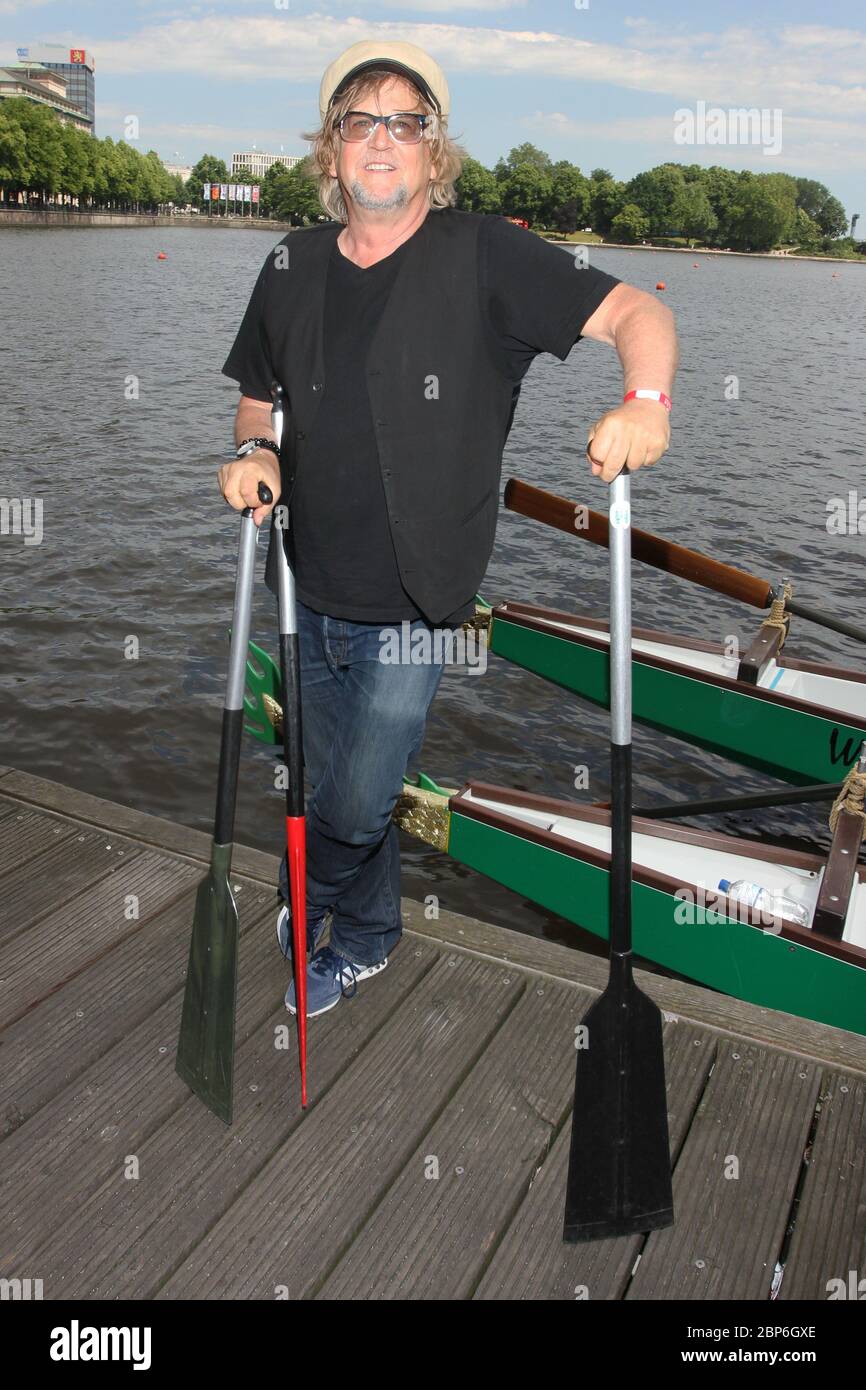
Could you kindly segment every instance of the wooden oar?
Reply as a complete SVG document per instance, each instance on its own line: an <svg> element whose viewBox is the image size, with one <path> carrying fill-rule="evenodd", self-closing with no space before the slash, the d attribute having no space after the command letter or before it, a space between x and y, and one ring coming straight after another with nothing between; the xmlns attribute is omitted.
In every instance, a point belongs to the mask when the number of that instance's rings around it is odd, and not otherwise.
<svg viewBox="0 0 866 1390"><path fill-rule="evenodd" d="M233 1077L239 922L237 908L230 884L233 832L244 708L244 679L250 621L257 529L250 506L242 512L228 675L223 715L214 830L209 871L199 885L196 900L175 1070L208 1107L227 1124L232 1123ZM260 499L270 503L270 491L260 484Z"/></svg>
<svg viewBox="0 0 866 1390"><path fill-rule="evenodd" d="M575 1242L646 1232L672 1224L673 1210L661 1011L635 984L632 971L631 751L631 624L629 480L625 470L611 483L611 604L610 621L611 719L611 784L612 790L610 892L610 973L607 988L585 1014L586 1046L578 1049L563 1240Z"/></svg>
<svg viewBox="0 0 866 1390"><path fill-rule="evenodd" d="M287 867L289 880L292 927L292 954L295 989L302 1108L307 1105L307 1017L306 1000L307 940L306 907L306 832L303 769L299 649L294 576L289 557L288 507L282 508L280 525L272 518L272 526L276 526L280 667L283 696L283 749L287 773L286 796ZM271 419L277 443L281 443L284 414L284 393L281 385L274 381L271 390L273 404Z"/></svg>
<svg viewBox="0 0 866 1390"><path fill-rule="evenodd" d="M635 558L656 568L760 609L768 608L774 596L773 588L768 581L647 532L635 529L632 533L632 553ZM507 508L570 534L580 536L606 548L609 543L608 518L580 504L513 478L506 484L504 500ZM802 603L792 598L785 603L788 611L805 619L866 643L866 629Z"/></svg>

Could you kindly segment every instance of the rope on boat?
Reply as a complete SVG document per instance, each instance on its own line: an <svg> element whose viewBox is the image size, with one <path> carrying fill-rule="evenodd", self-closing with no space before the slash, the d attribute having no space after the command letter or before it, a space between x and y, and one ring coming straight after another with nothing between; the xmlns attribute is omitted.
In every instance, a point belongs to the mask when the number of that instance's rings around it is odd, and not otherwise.
<svg viewBox="0 0 866 1390"><path fill-rule="evenodd" d="M786 605L793 595L792 584L787 580L774 591L768 617L764 620L762 626L778 628L782 631L778 649L780 652L787 638L790 626L790 614L786 613Z"/></svg>
<svg viewBox="0 0 866 1390"><path fill-rule="evenodd" d="M392 812L392 819L400 828L443 852L447 850L450 815L448 805L449 797L457 789L448 789L448 795L412 787L404 786Z"/></svg>
<svg viewBox="0 0 866 1390"><path fill-rule="evenodd" d="M264 693L262 696L262 700L266 714L277 735L282 735L282 727L283 715L282 706L268 694Z"/></svg>
<svg viewBox="0 0 866 1390"><path fill-rule="evenodd" d="M835 833L838 818L842 811L859 818L861 822L861 838L866 838L866 771L861 771L855 766L847 775L831 809L829 820L831 832Z"/></svg>

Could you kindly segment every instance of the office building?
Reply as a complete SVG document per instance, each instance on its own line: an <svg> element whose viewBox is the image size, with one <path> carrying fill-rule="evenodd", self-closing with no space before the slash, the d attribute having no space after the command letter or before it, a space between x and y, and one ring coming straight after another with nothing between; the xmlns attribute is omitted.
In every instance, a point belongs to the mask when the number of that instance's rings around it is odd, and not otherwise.
<svg viewBox="0 0 866 1390"><path fill-rule="evenodd" d="M262 179L274 164L283 164L286 168L290 169L301 162L305 156L276 155L254 150L247 153L234 153L231 157L230 176L234 177L240 170L248 170L254 178Z"/></svg>
<svg viewBox="0 0 866 1390"><path fill-rule="evenodd" d="M94 133L95 115L95 61L92 53L81 48L72 48L57 44L34 44L17 48L16 54L19 62L40 64L66 80L66 99L80 109L87 118L91 132Z"/></svg>

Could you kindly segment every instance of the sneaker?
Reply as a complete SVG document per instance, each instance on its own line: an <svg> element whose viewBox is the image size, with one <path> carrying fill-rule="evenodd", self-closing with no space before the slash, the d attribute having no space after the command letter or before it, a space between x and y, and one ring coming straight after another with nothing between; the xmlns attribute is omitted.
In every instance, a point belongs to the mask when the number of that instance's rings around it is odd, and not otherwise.
<svg viewBox="0 0 866 1390"><path fill-rule="evenodd" d="M355 995L357 983L379 973L386 968L388 961L387 956L383 961L367 966L352 964L329 946L325 946L316 953L307 968L307 1017L315 1017L335 1007L343 996L350 998ZM285 999L286 1006L292 1014L297 1012L294 979L290 984Z"/></svg>
<svg viewBox="0 0 866 1390"><path fill-rule="evenodd" d="M278 943L285 959L292 961L292 945L291 918L289 906L284 903L278 914L276 926ZM307 946L314 951L326 928L328 913L325 918L311 931L309 921L307 927Z"/></svg>

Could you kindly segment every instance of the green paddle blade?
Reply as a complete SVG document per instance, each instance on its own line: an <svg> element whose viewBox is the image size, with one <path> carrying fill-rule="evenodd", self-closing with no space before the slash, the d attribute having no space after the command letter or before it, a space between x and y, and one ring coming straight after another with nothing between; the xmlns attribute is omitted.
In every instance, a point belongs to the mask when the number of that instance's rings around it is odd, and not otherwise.
<svg viewBox="0 0 866 1390"><path fill-rule="evenodd" d="M198 886L176 1064L177 1073L203 1102L226 1124L232 1120L233 1078L239 923L237 908L228 879L232 847L213 845L210 870Z"/></svg>
<svg viewBox="0 0 866 1390"><path fill-rule="evenodd" d="M436 793L443 796L448 797L454 794L454 789L444 788L423 772L419 772L415 777L404 776L402 780L404 786Z"/></svg>
<svg viewBox="0 0 866 1390"><path fill-rule="evenodd" d="M251 641L248 645L244 699L245 720L244 729L253 737L271 746L282 745L282 734L277 732L274 720L276 713L281 720L282 708L282 685L279 669L268 653Z"/></svg>

